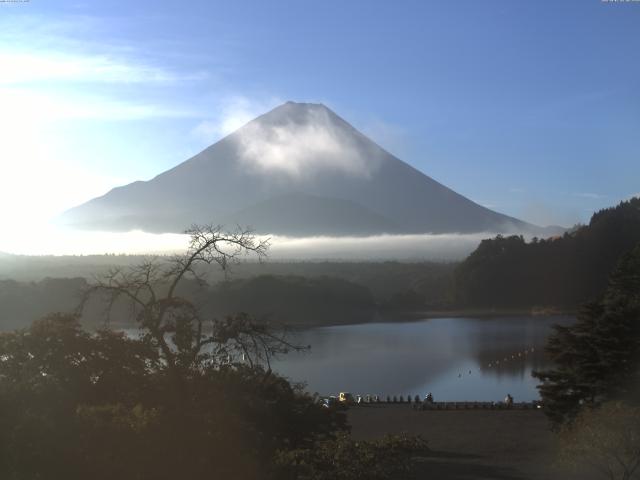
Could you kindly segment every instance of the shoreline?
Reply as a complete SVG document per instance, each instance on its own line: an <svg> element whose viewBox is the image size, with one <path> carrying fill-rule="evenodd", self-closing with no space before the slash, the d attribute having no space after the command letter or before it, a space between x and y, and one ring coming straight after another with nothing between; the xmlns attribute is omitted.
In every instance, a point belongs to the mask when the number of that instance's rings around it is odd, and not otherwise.
<svg viewBox="0 0 640 480"><path fill-rule="evenodd" d="M576 316L578 310L547 309L539 311L532 309L463 309L441 310L397 311L378 309L373 311L367 320L363 320L361 315L355 315L350 319L343 321L311 322L307 323L289 323L283 322L278 325L291 330L310 329L314 328L383 323L395 323L414 322L438 318L443 319L451 319L468 318L485 319L507 317L535 317L546 318L551 317ZM120 330L136 328L138 324L126 322L110 322L108 329ZM102 325L85 325L89 328L94 329L102 328Z"/></svg>
<svg viewBox="0 0 640 480"><path fill-rule="evenodd" d="M462 309L440 310L398 311L379 309L373 311L369 320L359 320L354 317L354 321L320 322L285 324L288 328L295 329L316 328L325 327L382 323L394 323L413 322L438 318L443 319L473 318L480 319L486 319L506 317L538 317L542 318L557 317L574 317L579 311L568 309L552 309L538 310L530 309Z"/></svg>
<svg viewBox="0 0 640 480"><path fill-rule="evenodd" d="M397 314L399 316L426 318L458 318L462 317L485 318L490 318L510 316L542 317L563 316L573 316L577 314L577 310L555 308L553 307L545 308L531 307L529 308L497 309L493 308L489 309L460 308L435 310L401 311L396 312L390 311L382 311L380 312Z"/></svg>

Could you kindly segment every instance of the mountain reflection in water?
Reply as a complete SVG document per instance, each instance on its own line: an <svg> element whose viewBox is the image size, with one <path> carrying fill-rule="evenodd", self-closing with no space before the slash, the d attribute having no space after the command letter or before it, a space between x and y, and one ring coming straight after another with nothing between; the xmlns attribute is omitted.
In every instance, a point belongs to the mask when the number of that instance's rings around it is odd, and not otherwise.
<svg viewBox="0 0 640 480"><path fill-rule="evenodd" d="M509 393L518 401L538 400L537 380L531 377L531 371L548 367L549 362L544 353L544 344L553 324L570 324L575 320L571 317L538 317L463 318L441 318L410 322L378 323L313 328L298 332L294 339L300 345L311 345L311 351L286 355L274 362L274 370L297 382L306 382L308 391L329 395L342 391L349 391L355 394L402 395L423 396L430 391L438 401L500 401Z"/></svg>

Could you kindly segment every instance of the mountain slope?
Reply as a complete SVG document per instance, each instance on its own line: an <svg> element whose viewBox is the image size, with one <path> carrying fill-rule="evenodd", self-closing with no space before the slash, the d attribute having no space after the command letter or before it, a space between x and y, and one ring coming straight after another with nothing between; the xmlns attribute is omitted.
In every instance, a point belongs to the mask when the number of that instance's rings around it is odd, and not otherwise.
<svg viewBox="0 0 640 480"><path fill-rule="evenodd" d="M137 182L114 189L105 195L67 211L62 217L63 223L82 228L120 231L134 229L156 232L179 232L193 223L244 223L243 219L250 220L259 232L294 235L400 233L541 232L537 227L480 206L418 171L384 150L323 105L288 102L257 118L190 159L146 182ZM284 199L292 195L300 196L287 203Z"/></svg>
<svg viewBox="0 0 640 480"><path fill-rule="evenodd" d="M401 233L400 227L389 219L348 200L321 197L299 193L292 193L274 197L233 213L226 218L222 218L222 223L228 225L250 225L258 231L273 231L282 235L299 236L307 236L321 234L334 236L351 235L371 235L383 233Z"/></svg>

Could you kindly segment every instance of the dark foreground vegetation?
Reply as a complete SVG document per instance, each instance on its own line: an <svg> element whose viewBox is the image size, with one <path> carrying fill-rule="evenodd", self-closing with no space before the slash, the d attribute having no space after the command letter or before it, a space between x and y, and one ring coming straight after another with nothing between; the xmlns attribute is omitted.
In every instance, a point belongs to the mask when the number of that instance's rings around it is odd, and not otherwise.
<svg viewBox="0 0 640 480"><path fill-rule="evenodd" d="M231 321L224 326L236 331L215 334L217 354L200 354L193 360L171 367L167 357L150 337L133 341L121 334L107 331L89 334L81 329L74 317L54 315L35 323L29 329L0 335L0 477L4 479L142 479L215 478L254 479L280 478L335 479L394 478L408 468L410 457L417 451L425 450L426 444L416 437L397 436L371 442L353 442L348 435L343 413L324 410L314 398L262 366L227 362L226 350L237 348L238 337L248 334L247 325ZM192 357L186 343L174 351L177 358Z"/></svg>
<svg viewBox="0 0 640 480"><path fill-rule="evenodd" d="M557 326L548 340L546 349L555 365L553 369L533 373L543 383L538 387L545 406L544 410L551 422L552 428L560 433L565 460L576 465L587 464L608 478L626 480L634 477L640 466L640 242L632 251L624 255L611 276L605 293L597 300L584 305L575 324L568 326Z"/></svg>
<svg viewBox="0 0 640 480"><path fill-rule="evenodd" d="M245 232L226 234L214 228L192 230L192 244L186 255L165 263L147 262L128 269L114 271L85 289L82 308L95 296L102 296L110 306L124 300L142 335L136 339L107 329L89 333L81 328L76 315L52 314L26 329L0 334L0 478L15 480L38 479L174 479L183 478L288 479L395 479L409 468L411 455L427 448L420 438L399 436L372 442L351 441L343 413L323 408L316 399L270 370L270 357L298 348L283 336L245 314L214 320L204 316L178 290L185 278L200 279L199 266L217 264L225 268L236 256L247 253L263 256L266 247Z"/></svg>

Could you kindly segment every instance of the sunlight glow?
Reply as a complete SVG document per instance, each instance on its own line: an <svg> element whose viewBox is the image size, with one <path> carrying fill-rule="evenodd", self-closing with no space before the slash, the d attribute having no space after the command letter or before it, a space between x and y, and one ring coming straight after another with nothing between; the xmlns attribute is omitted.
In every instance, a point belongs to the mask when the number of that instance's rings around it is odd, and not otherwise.
<svg viewBox="0 0 640 480"><path fill-rule="evenodd" d="M169 254L185 250L188 244L188 236L180 234L153 234L137 231L122 233L77 231L51 226L47 226L43 230L27 229L20 232L20 236L1 236L0 241L0 251L23 255L89 255L112 254Z"/></svg>

